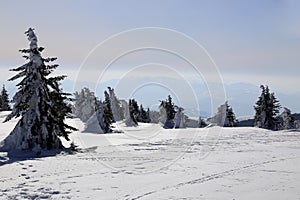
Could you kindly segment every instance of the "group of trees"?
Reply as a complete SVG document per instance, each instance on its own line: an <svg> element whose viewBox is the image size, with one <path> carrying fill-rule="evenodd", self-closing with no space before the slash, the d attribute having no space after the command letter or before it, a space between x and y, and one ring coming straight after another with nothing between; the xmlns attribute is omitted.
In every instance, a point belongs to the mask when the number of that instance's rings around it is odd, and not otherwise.
<svg viewBox="0 0 300 200"><path fill-rule="evenodd" d="M0 94L0 111L10 111L11 109L11 108L9 104L10 101L9 100L8 93L5 87L5 85L3 85L2 90Z"/></svg>
<svg viewBox="0 0 300 200"><path fill-rule="evenodd" d="M261 85L260 87L262 91L254 107L255 113L253 122L253 126L273 130L286 129L290 129L295 128L295 121L289 109L285 107L283 112L279 117L278 115L281 107L279 102L275 96L275 94L270 92L269 87ZM219 107L217 112L214 117L208 119L208 122L212 123L219 126L229 127L233 127L238 125L238 121L235 116L232 107L229 106L227 101Z"/></svg>
<svg viewBox="0 0 300 200"><path fill-rule="evenodd" d="M111 102L111 96L113 95L109 95L109 92L105 91L104 92L104 101L100 100L95 96L94 92L91 92L89 88L84 87L80 92L75 92L73 101L74 103L72 110L73 114L84 122L88 124L94 122L93 118L97 119L97 122L100 127L99 128L99 133L108 133L112 132L111 125L115 120L112 109Z"/></svg>
<svg viewBox="0 0 300 200"><path fill-rule="evenodd" d="M151 122L150 115L150 110L148 107L147 111L146 111L141 103L139 107L137 101L134 99L129 99L129 112L131 120L133 121L135 125L138 125L138 122L146 123L150 123Z"/></svg>
<svg viewBox="0 0 300 200"><path fill-rule="evenodd" d="M186 127L186 123L187 117L184 113L184 109L183 108L176 105L174 103L171 96L169 94L166 100L162 100L159 107L160 111L160 117L159 121L163 124L163 127L167 129L174 128L182 128Z"/></svg>
<svg viewBox="0 0 300 200"><path fill-rule="evenodd" d="M58 64L49 64L58 58L43 58L41 54L44 48L38 46L38 41L33 29L29 28L25 33L29 41L29 48L20 50L24 57L28 62L23 65L11 70L19 73L8 80L12 81L23 78L17 85L18 89L17 93L13 96L12 103L14 103L12 111L5 120L5 123L14 117L21 117L14 129L6 139L0 145L2 150L28 149L32 150L38 154L43 150L59 149L63 148L61 141L59 136L69 140L69 133L77 129L64 123L65 118L73 112L77 116L83 121L88 123L91 118L96 119L99 126L103 133L107 133L112 132L111 123L125 119L126 124L131 124L138 125L138 122L150 123L151 118L158 118L165 128L182 128L186 126L187 116L183 113L184 109L174 104L171 96L169 95L166 100L162 100L159 107L161 112L151 112L149 109L145 110L141 103L140 107L135 99L130 99L128 103L124 100L120 101L116 96L113 89L108 86L108 91L104 91L104 101L100 100L87 88L83 88L80 92L76 92L73 107L71 105L72 98L67 97L71 94L64 93L60 87L60 82L67 76L48 77L58 66ZM283 121L279 123L276 116L279 114L280 105L274 94L270 92L268 86L261 86L262 92L254 108L255 110L254 125L258 127L274 130L279 129L287 129L294 128L294 120L289 109L285 108L281 116ZM235 126L237 122L233 109L226 102L219 107L216 115L208 120L220 126ZM8 95L7 91L4 86L0 95L0 111L10 110ZM198 127L203 127L206 123L199 117Z"/></svg>
<svg viewBox="0 0 300 200"><path fill-rule="evenodd" d="M90 89L85 87L80 92L76 92L72 95L74 95L74 105L72 109L73 114L79 118L84 122L88 122L87 121L95 112L96 98L94 92L91 92Z"/></svg>
<svg viewBox="0 0 300 200"><path fill-rule="evenodd" d="M261 85L260 87L262 91L254 108L256 112L254 119L254 126L261 128L264 128L272 130L287 129L291 129L295 128L295 121L291 113L291 110L285 107L284 106L284 110L281 115L278 116L281 106L274 93L271 93L268 86L265 86Z"/></svg>
<svg viewBox="0 0 300 200"><path fill-rule="evenodd" d="M114 121L115 123L115 118L113 114L111 103L111 97L115 95L111 92L104 91L104 101L100 100L95 96L94 92L91 92L90 89L85 87L79 92L75 92L74 95L74 100L73 98L74 104L72 110L73 114L84 122L88 124L94 122L93 118L97 119L97 122L99 126L99 133L108 133L112 132L111 125ZM107 89L111 90L111 88Z"/></svg>
<svg viewBox="0 0 300 200"><path fill-rule="evenodd" d="M86 122L88 127L90 123L94 123L96 118L100 127L97 133L108 133L112 132L112 123L125 119L126 126L136 126L140 122L146 123L150 123L150 109L145 110L142 104L138 105L137 101L134 99L129 99L129 102L119 100L116 95L113 88L108 87L108 92L106 89L104 92L104 101L98 99L93 92L91 92L88 88L84 88L79 92L74 93L74 97L73 113L84 122Z"/></svg>
<svg viewBox="0 0 300 200"><path fill-rule="evenodd" d="M97 114L99 121L103 120L101 127L105 132L111 132L110 124L113 122L126 119L126 124L130 126L138 125L139 122L149 123L151 120L151 113L149 109L145 110L142 104L138 105L138 102L134 99L129 99L128 105L126 102L121 103L116 96L112 88L108 87L108 92L104 91L105 101L99 101L86 87L79 93L74 93L75 97L81 96L82 99L75 98L75 114L77 109L83 109L77 115L81 118L87 118L92 116L91 110L99 112ZM282 121L278 120L278 116L280 105L274 94L270 92L268 86L261 86L262 92L258 99L254 108L256 112L254 119L254 126L273 130L282 129L290 129L295 127L293 118L291 112L288 108L284 108L284 112L281 114ZM172 128L183 128L187 126L188 117L184 113L184 108L175 105L171 96L169 95L166 100L160 100L159 113L155 116L159 117L159 122L162 123L163 127L167 129ZM237 120L232 107L226 102L219 106L216 115L206 120L209 122L218 126L230 127L234 127L238 125L238 120ZM206 126L206 123L200 118L197 127L202 127ZM98 107L94 108L95 102L97 102ZM85 102L83 106L81 102Z"/></svg>

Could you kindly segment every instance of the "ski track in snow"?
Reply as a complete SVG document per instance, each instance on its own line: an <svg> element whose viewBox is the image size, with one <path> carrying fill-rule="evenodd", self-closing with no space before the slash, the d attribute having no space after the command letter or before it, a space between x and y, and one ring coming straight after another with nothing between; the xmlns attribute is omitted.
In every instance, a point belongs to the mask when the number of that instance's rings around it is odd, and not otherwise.
<svg viewBox="0 0 300 200"><path fill-rule="evenodd" d="M142 124L138 127L125 127L118 123L117 128L127 131L127 133L121 134L100 135L76 132L71 135L72 140L81 147L81 151L74 154L61 153L56 156L33 158L25 158L21 156L10 158L0 151L0 199L124 199L128 200L139 199L300 199L299 187L300 173L299 167L300 161L300 133L295 131L281 131L275 132L254 128L222 128L171 130L163 130L157 125ZM18 120L0 125L0 140L4 139ZM69 123L83 130L84 126L78 119L68 119ZM6 114L0 113L0 121L4 118ZM152 132L148 132L153 129L157 130L154 137Z"/></svg>
<svg viewBox="0 0 300 200"><path fill-rule="evenodd" d="M123 197L127 200L133 200L140 199L155 193L173 188L176 188L188 185L195 184L200 184L205 182L210 181L232 175L236 173L241 173L245 170L252 168L258 167L264 165L275 162L286 161L284 160L299 158L297 157L293 157L289 158L285 158L258 163L252 164L237 168L224 171L219 173L213 174L189 181L176 184L177 185L168 186L158 189L160 190L150 191L141 195L135 196L137 197L132 197L128 198L127 196Z"/></svg>

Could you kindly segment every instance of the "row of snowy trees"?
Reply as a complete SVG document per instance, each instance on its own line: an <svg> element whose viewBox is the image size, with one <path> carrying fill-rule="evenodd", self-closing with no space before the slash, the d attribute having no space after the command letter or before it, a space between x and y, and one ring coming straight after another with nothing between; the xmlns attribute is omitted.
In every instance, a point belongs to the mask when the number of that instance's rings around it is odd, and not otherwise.
<svg viewBox="0 0 300 200"><path fill-rule="evenodd" d="M90 132L91 131L95 130L95 122L100 126L98 133L107 133L111 132L110 126L112 122L123 120L127 126L137 126L139 122L146 123L156 123L160 122L164 128L183 128L187 127L187 123L192 121L183 113L184 109L174 104L171 96L169 95L166 100L162 100L159 107L160 111L158 112L154 111L150 111L150 109L145 110L142 104L139 105L135 99L129 99L128 102L124 100L119 100L116 96L114 89L108 87L108 92L104 90L104 101L98 100L93 92L91 92L88 88L84 88L79 92L74 93L74 100L73 113L78 117L84 122L86 122L87 128ZM198 124L190 125L193 127L203 127L207 124L202 120L200 118ZM104 121L107 121L106 125L104 125Z"/></svg>
<svg viewBox="0 0 300 200"><path fill-rule="evenodd" d="M72 110L70 94L63 92L60 86L60 81L66 77L65 75L53 77L48 76L59 66L56 64L49 64L58 58L43 58L41 54L45 48L38 46L38 41L33 29L29 28L25 33L29 41L29 48L20 50L27 62L23 65L10 70L19 73L8 80L11 81L22 79L17 85L18 89L17 93L13 96L12 103L14 103L12 111L5 120L5 123L13 118L21 117L13 130L6 139L1 142L0 149L7 151L19 149L26 150L32 150L38 154L44 150L59 149L63 148L62 143L59 137L69 140L69 133L78 129L65 124L65 118L73 112L77 116L89 126L98 125L99 132L106 133L112 132L111 123L121 120L125 120L126 125L138 125L138 122L153 122L157 120L162 123L164 128L182 128L186 127L188 117L183 113L184 109L174 104L170 95L166 100L162 100L160 106L160 112L145 110L141 104L140 107L135 99L130 99L128 103L124 100L118 100L112 88L108 87L108 91L104 91L104 100L99 100L87 87L75 93L75 102ZM261 86L262 92L254 108L256 112L254 120L255 126L274 130L281 127L285 129L292 128L294 123L289 109L285 108L283 115L282 113L283 122L280 126L276 120L276 116L279 112L280 105L274 94L270 92L268 86ZM220 106L216 115L210 119L213 123L223 126L234 126L236 122L235 116L231 107L226 103ZM3 87L0 100L0 110L10 110L7 90ZM206 125L199 117L198 128Z"/></svg>
<svg viewBox="0 0 300 200"><path fill-rule="evenodd" d="M143 123L161 123L164 128L204 127L207 125L200 117L198 121L190 119L183 113L184 109L174 104L171 96L169 95L166 100L160 101L159 112L148 109L144 109L143 105L138 103L135 99L130 99L127 101L118 99L114 91L115 90L108 86L108 92L104 90L104 101L98 100L94 93L87 88L83 88L80 92L74 92L74 100L73 113L84 122L86 122L86 127L89 132L108 133L112 131L108 126L114 122L124 120L124 123L128 126L138 126L140 122ZM106 125L104 126L101 121L107 121Z"/></svg>
<svg viewBox="0 0 300 200"><path fill-rule="evenodd" d="M184 128L190 126L186 124L191 120L184 113L184 108L175 105L170 94L166 100L161 100L158 113L155 111L145 110L141 104L140 107L135 99L129 99L128 103L123 100L119 101L112 88L108 87L108 92L104 91L105 100L106 104L110 105L110 111L108 113L112 112L112 122L119 121L125 119L126 126L136 126L140 122L148 123L151 122L156 123L160 122L164 128L168 129L173 128ZM254 120L254 126L273 130L282 129L290 129L295 127L294 120L289 109L285 108L281 116L282 122L278 121L278 116L280 105L274 94L275 93L270 93L268 86L261 86L262 92L254 108L256 112ZM100 105L100 108L104 107L102 102L96 99L95 95L86 88L85 88L79 93L75 93L75 115L82 119L82 121L87 121L97 109L94 104ZM238 122L231 106L230 106L227 101L224 104L220 105L215 116L207 119L208 122L218 126L231 127L237 126ZM207 125L200 117L197 125L193 125L192 127L204 127ZM108 128L104 128L109 132L112 130ZM100 114L98 110L98 116L103 116ZM106 114L105 116L110 116Z"/></svg>
<svg viewBox="0 0 300 200"><path fill-rule="evenodd" d="M187 117L184 113L184 109L182 107L176 106L173 102L172 98L169 94L166 100L162 100L159 107L160 111L160 121L163 125L163 127L167 129L174 128L184 128L186 127L186 123Z"/></svg>
<svg viewBox="0 0 300 200"><path fill-rule="evenodd" d="M144 108L142 104L138 105L137 101L134 99L129 99L129 109L130 119L135 123L133 124L138 125L138 122L146 123L150 123L151 122L150 115L150 110L148 107L147 112Z"/></svg>

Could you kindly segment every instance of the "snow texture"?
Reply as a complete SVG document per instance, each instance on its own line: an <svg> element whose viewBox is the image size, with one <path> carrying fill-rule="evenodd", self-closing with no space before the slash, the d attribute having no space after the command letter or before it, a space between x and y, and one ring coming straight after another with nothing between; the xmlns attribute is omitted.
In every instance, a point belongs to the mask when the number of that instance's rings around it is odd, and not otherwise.
<svg viewBox="0 0 300 200"><path fill-rule="evenodd" d="M300 195L299 185L300 173L300 133L293 131L272 131L256 128L223 128L219 127L192 129L164 129L158 124L141 124L137 127L129 127L121 123L117 125L127 134L99 134L81 133L85 125L77 118L67 120L70 125L76 126L80 131L71 134L72 140L82 149L74 154L61 153L55 156L43 156L36 158L29 157L25 154L9 155L0 152L0 199L115 199L134 200L154 199L158 200L167 199L179 200L184 199L273 199L298 199ZM18 121L13 119L7 123L0 124L0 140L5 138ZM0 118L2 121L8 112L0 112ZM64 141L64 145L70 144Z"/></svg>

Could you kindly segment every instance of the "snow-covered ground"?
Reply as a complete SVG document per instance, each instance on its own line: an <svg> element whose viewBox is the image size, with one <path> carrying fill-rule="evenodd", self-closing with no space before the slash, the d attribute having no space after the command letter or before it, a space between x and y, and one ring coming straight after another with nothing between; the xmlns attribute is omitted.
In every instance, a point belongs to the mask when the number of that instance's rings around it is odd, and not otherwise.
<svg viewBox="0 0 300 200"><path fill-rule="evenodd" d="M116 128L125 132L123 133L104 135L80 132L84 129L84 124L78 119L68 119L68 123L78 127L80 131L73 133L71 138L81 149L79 153L73 154L62 153L56 156L33 158L25 158L21 155L11 157L7 157L6 153L0 153L0 199L157 199L300 199L300 132L284 131L273 132L255 128L220 128L216 127L199 129L163 130L159 125L151 124L143 124L137 127L126 127L121 123L115 124ZM7 123L0 124L0 140L4 139L13 128L17 121L13 120ZM0 115L1 122L7 113L3 112Z"/></svg>

